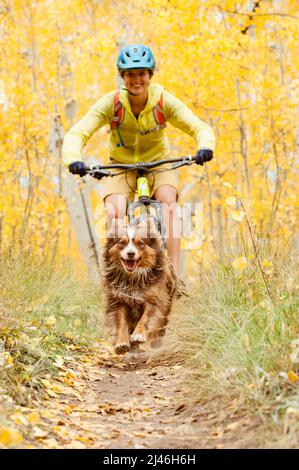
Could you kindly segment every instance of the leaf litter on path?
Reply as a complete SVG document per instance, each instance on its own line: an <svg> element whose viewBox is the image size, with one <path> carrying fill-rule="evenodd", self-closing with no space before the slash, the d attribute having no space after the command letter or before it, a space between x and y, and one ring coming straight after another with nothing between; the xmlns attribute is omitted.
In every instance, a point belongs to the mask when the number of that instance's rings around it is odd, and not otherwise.
<svg viewBox="0 0 299 470"><path fill-rule="evenodd" d="M57 369L57 374L48 374L39 381L43 391L38 400L33 401L31 407L18 407L10 417L11 427L0 427L0 446L5 447L54 448L195 448L215 447L215 439L220 440L229 434L239 431L239 421L217 420L218 403L216 408L199 404L195 405L190 398L188 402L182 380L182 369L180 365L150 363L145 354L133 359L117 356L104 345L99 344L99 350L81 352L77 358L70 356L56 356L53 361ZM217 442L220 447L226 443Z"/></svg>

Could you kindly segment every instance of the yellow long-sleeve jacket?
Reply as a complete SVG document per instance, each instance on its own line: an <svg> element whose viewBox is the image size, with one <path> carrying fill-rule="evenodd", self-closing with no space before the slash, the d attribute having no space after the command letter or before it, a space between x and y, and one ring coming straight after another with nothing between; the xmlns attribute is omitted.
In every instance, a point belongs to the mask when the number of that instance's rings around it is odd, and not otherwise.
<svg viewBox="0 0 299 470"><path fill-rule="evenodd" d="M163 93L163 111L166 121L185 132L194 138L197 144L197 149L206 148L214 150L215 146L215 136L210 126L198 118L187 106L158 84L151 84L148 89L149 93L147 103L143 111L139 114L138 119L132 113L127 90L120 90L119 100L122 104L125 111L123 121L119 128L124 146L118 146L120 139L117 130L113 130L110 135L110 155L113 160L122 163L134 163L138 161L152 161L167 158L171 158L168 140L165 130L161 129L145 133L157 127L153 112ZM96 102L82 119L65 134L62 152L63 162L67 167L71 163L82 159L82 151L87 142L94 132L105 125L111 123L114 117L114 98L116 90L106 94Z"/></svg>

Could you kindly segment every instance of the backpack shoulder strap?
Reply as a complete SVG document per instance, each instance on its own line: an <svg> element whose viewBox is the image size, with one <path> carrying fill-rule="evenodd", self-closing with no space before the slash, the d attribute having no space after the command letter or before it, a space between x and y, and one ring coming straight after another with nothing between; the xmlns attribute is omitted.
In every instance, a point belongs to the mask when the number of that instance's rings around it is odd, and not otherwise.
<svg viewBox="0 0 299 470"><path fill-rule="evenodd" d="M163 95L162 93L159 101L156 105L153 110L153 114L156 122L157 122L157 124L163 127L166 127L166 119L163 110Z"/></svg>
<svg viewBox="0 0 299 470"><path fill-rule="evenodd" d="M119 99L120 91L118 90L115 94L113 99L114 109L114 114L112 122L110 124L111 129L115 129L118 127L119 127L123 120L124 116L124 109Z"/></svg>

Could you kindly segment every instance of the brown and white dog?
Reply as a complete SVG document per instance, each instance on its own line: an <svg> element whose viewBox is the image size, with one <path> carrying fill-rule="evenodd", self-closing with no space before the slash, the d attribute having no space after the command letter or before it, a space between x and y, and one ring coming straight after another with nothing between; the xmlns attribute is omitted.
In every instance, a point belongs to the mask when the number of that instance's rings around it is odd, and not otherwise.
<svg viewBox="0 0 299 470"><path fill-rule="evenodd" d="M161 247L159 235L151 220L147 218L137 225L130 227L119 221L115 221L106 242L104 253L104 288L106 296L106 321L113 345L117 354L122 354L137 347L140 343L144 343L149 340L152 344L165 334L165 329L173 301L177 293L177 278L170 260L166 257L165 252Z"/></svg>

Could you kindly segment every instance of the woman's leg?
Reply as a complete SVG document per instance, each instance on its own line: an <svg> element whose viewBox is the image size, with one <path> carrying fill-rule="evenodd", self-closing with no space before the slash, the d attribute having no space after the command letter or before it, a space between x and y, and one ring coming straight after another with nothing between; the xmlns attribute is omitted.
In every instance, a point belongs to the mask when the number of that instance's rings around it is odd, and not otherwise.
<svg viewBox="0 0 299 470"><path fill-rule="evenodd" d="M104 201L107 217L107 229L109 230L111 226L113 219L122 219L125 217L127 208L127 199L126 195L114 193L107 196Z"/></svg>
<svg viewBox="0 0 299 470"><path fill-rule="evenodd" d="M177 191L173 186L165 184L158 187L154 194L154 199L161 201L163 210L163 218L165 227L167 231L167 237L166 241L167 249L168 254L172 261L175 270L178 275L179 273L180 249L180 229L178 216L176 212Z"/></svg>

